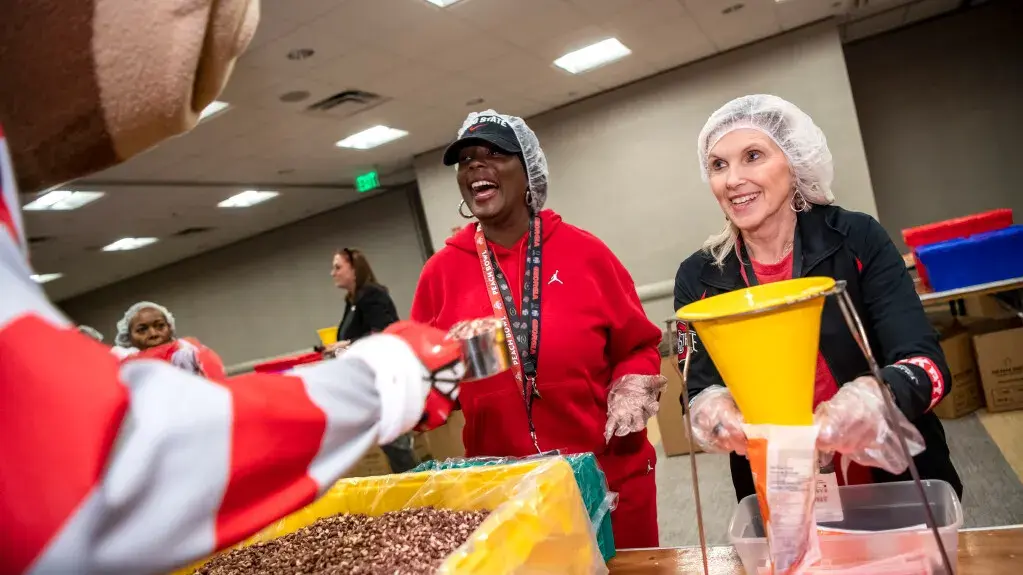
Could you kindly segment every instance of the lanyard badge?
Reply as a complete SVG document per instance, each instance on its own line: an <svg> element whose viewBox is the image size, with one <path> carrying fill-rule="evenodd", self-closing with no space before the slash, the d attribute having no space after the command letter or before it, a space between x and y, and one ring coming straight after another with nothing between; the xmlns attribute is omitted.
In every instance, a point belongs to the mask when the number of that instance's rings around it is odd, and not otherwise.
<svg viewBox="0 0 1023 575"><path fill-rule="evenodd" d="M526 248L524 280L520 312L514 300L508 281L487 244L481 226L477 225L475 242L488 292L495 316L503 321L506 338L515 372L515 378L525 404L531 437L536 448L540 451L532 418L532 402L539 394L536 384L536 377L540 332L540 322L542 239L542 220L534 215L530 220Z"/></svg>

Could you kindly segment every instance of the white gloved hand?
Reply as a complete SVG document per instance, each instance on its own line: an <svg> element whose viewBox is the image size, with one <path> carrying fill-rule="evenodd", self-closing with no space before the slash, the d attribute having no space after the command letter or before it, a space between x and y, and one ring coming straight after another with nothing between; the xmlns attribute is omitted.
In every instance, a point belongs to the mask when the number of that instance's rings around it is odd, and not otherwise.
<svg viewBox="0 0 1023 575"><path fill-rule="evenodd" d="M815 411L815 422L820 429L816 445L821 452L836 452L844 454L847 459L865 466L877 467L896 475L905 472L909 464L896 434L896 428L905 438L911 455L915 456L925 449L923 438L919 431L900 410L895 412L895 421L888 421L885 395L888 391L872 377L864 376L842 386L832 398L818 405Z"/></svg>
<svg viewBox="0 0 1023 575"><path fill-rule="evenodd" d="M734 452L740 455L746 455L747 438L743 428L744 419L728 389L717 384L703 390L692 399L689 412L692 418L693 437L703 450L709 453L722 452Z"/></svg>
<svg viewBox="0 0 1023 575"><path fill-rule="evenodd" d="M607 419L604 436L607 443L614 436L624 436L645 429L649 419L658 413L660 394L667 385L667 379L660 375L642 375L630 374L621 377L612 383L607 402Z"/></svg>
<svg viewBox="0 0 1023 575"><path fill-rule="evenodd" d="M359 340L348 347L341 361L360 360L374 372L374 380L380 399L380 431L378 443L382 445L390 443L419 423L423 415L426 398L430 390L429 374L409 344L398 336L387 334L377 334Z"/></svg>

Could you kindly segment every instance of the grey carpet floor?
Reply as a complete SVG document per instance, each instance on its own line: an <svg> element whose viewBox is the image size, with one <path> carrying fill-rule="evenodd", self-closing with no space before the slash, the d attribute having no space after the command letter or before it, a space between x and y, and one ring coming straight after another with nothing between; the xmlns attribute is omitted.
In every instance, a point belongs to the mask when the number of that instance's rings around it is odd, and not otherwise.
<svg viewBox="0 0 1023 575"><path fill-rule="evenodd" d="M984 527L1002 525L1023 524L1023 486L977 418L972 415L955 420L943 421L953 460L964 483L964 527ZM692 491L689 456L666 457L658 444L659 459L656 472L660 541L662 546L699 545ZM727 457L722 455L697 454L697 460L707 540L710 545L728 543L728 526L736 504L732 487Z"/></svg>

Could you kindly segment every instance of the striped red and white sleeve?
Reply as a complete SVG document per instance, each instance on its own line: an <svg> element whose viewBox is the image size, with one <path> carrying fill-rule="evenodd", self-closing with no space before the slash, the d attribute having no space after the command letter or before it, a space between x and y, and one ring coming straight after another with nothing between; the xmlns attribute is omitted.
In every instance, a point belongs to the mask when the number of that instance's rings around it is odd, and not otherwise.
<svg viewBox="0 0 1023 575"><path fill-rule="evenodd" d="M0 573L165 573L238 541L308 503L354 465L371 445L382 441L422 413L422 369L410 347L393 336L374 336L378 356L389 360L369 362L354 350L344 358L319 364L292 375L249 375L217 382L182 371L162 361L142 360L122 364L106 347L78 333L30 278L10 163L0 162L0 312L0 437L4 438L0 466L0 506L5 512L0 527ZM386 372L392 385L408 387L407 400L395 408L391 390L381 394L381 374ZM61 361L53 361L52 349L61 349ZM405 419L387 416L403 408Z"/></svg>

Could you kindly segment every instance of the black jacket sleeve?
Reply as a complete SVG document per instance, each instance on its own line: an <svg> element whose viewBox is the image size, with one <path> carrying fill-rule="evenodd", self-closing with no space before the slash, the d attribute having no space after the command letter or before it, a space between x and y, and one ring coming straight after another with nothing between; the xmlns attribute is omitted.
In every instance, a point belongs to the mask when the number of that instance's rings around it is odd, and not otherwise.
<svg viewBox="0 0 1023 575"><path fill-rule="evenodd" d="M690 401L700 392L713 385L725 385L713 362L707 353L703 350L699 341L699 334L694 331L694 342L693 349L686 351L691 354L687 385ZM702 293L697 293L699 289L699 275L702 268L702 257L696 253L681 264L676 276L674 291L674 309L677 311L686 305L702 298ZM689 409L680 395L680 401L684 410ZM685 329L693 329L688 324ZM680 370L683 368L680 361Z"/></svg>
<svg viewBox="0 0 1023 575"><path fill-rule="evenodd" d="M922 304L901 256L885 230L873 217L862 215L866 222L861 238L851 238L862 266L860 277L863 306L866 316L863 320L873 338L872 348L882 356L876 358L900 408L911 421L932 408L951 390L951 375L939 343L938 335L927 319Z"/></svg>
<svg viewBox="0 0 1023 575"><path fill-rule="evenodd" d="M370 334L380 332L399 319L395 304L385 289L375 286L366 289L365 293L358 301L359 311L361 315L364 329Z"/></svg>

